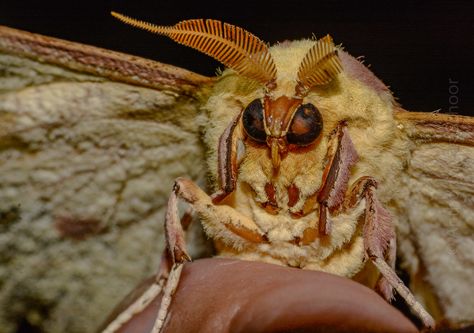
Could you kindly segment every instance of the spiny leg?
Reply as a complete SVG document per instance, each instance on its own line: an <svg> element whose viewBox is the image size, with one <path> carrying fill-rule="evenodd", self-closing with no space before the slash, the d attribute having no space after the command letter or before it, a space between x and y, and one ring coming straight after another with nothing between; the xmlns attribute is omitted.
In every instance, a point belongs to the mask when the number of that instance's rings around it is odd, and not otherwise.
<svg viewBox="0 0 474 333"><path fill-rule="evenodd" d="M165 234L172 267L165 285L162 299L158 315L151 333L157 333L161 330L166 319L172 296L178 286L179 280L184 263L191 260L187 252L186 247L183 228L178 216L178 199L182 199L187 202L200 217L206 227L206 222L213 221L216 225L211 229L223 232L231 232L236 239L253 242L265 242L266 238L264 234L252 220L239 213L229 206L217 206L212 203L212 198L191 181L183 178L177 178L173 190L168 202L168 207L165 220ZM216 239L220 237L215 235Z"/></svg>
<svg viewBox="0 0 474 333"><path fill-rule="evenodd" d="M165 226L166 248L169 254L169 262L171 265L171 270L170 270L164 287L163 294L158 314L152 329L152 333L158 333L160 332L166 318L172 297L178 285L183 266L186 261L192 261L188 253L187 253L183 226L178 214L178 198L179 186L177 181L174 186L168 202L167 210L165 218ZM185 220L187 224L189 224L189 221Z"/></svg>
<svg viewBox="0 0 474 333"><path fill-rule="evenodd" d="M171 302L171 298L178 285L183 267L184 261L191 261L191 257L187 254L184 239L184 232L192 222L192 213L191 208L187 210L182 217L179 224L176 223L178 213L176 199L173 191L168 202L168 206L165 221L166 247L162 255L156 281L162 286L164 285L163 295L155 324L152 332L159 332L161 327L156 323L164 323ZM182 247L179 251L175 249L171 251L173 245L169 240L174 237L177 244ZM179 263L176 262L177 254L179 255ZM170 204L175 206L170 209Z"/></svg>
<svg viewBox="0 0 474 333"><path fill-rule="evenodd" d="M156 297L163 292L163 289L170 274L171 268L171 261L167 249L165 249L161 257L159 267L153 282L133 303L128 306L111 322L107 326L101 333L115 333L135 316L140 313L143 312Z"/></svg>
<svg viewBox="0 0 474 333"><path fill-rule="evenodd" d="M218 177L219 189L211 196L213 203L217 204L226 198L231 193L235 190L237 178L238 165L244 154L244 147L241 140L241 129L239 128L240 120L242 116L242 112L240 112L227 127L220 137L218 147Z"/></svg>
<svg viewBox="0 0 474 333"><path fill-rule="evenodd" d="M343 203L348 185L350 174L350 170L357 161L358 156L347 129L345 122L341 122L333 132L329 143L328 156L327 155L328 162L323 173L322 185L319 191L317 199L319 206L319 234L324 235L329 235L331 231L331 223L328 219L328 211L332 214L338 211Z"/></svg>
<svg viewBox="0 0 474 333"><path fill-rule="evenodd" d="M213 203L214 197L209 196L190 180L183 178L178 178L175 183L176 193L180 198L190 204L199 217L209 236L215 239L221 239L223 234L227 234L227 237L233 238L236 242L243 241L247 241L257 243L268 242L265 233L257 226L253 220L242 214L231 207L226 205L217 205Z"/></svg>
<svg viewBox="0 0 474 333"><path fill-rule="evenodd" d="M241 116L240 112L229 125L219 139L218 154L219 190L210 197L191 181L179 177L175 182L174 188L169 200L165 226L167 247L171 256L172 268L166 284L158 316L153 329L153 333L159 332L166 318L172 295L177 287L184 262L191 259L186 251L184 236L181 226L187 227L186 213L180 224L178 222L177 201L179 197L185 200L201 215L219 210L222 214L215 214L213 220L220 223L225 215L226 208L217 209L214 205L222 200L235 190L236 177L239 160L243 154L239 149L240 131L237 130ZM253 242L260 242L265 241L265 237L250 220L242 217L239 222L246 221L242 223L223 223L227 228L235 234Z"/></svg>
<svg viewBox="0 0 474 333"><path fill-rule="evenodd" d="M384 208L375 196L376 182L372 177L361 177L352 187L349 195L345 198L351 167L358 161L358 156L344 122L337 126L331 137L327 157L328 163L324 171L322 183L317 199L319 206L319 234L328 235L331 230L331 224L327 218L328 212L335 213L341 210L347 210L356 206L362 198L366 199L365 221L363 230L364 236L364 243L366 254L383 275L377 282L376 289L384 298L390 301L393 295L393 287L397 290L423 322L424 326L429 328L434 327L434 320L415 299L413 295L398 277L394 270L396 251L396 243L394 227L389 213ZM309 239L314 241L316 233Z"/></svg>
<svg viewBox="0 0 474 333"><path fill-rule="evenodd" d="M350 136L345 122L340 122L332 132L329 141L329 146L325 160L327 160L323 173L321 185L318 191L307 199L305 206L312 207L317 201L318 205L319 215L317 227L310 227L305 230L301 241L303 245L309 245L317 239L318 235L323 236L327 236L331 233L332 223L329 218L330 214L334 215L339 213L344 202L349 180L351 168L354 166L358 159L358 155ZM303 208L302 213L304 215L308 214L311 210L305 212L306 208Z"/></svg>
<svg viewBox="0 0 474 333"><path fill-rule="evenodd" d="M167 244L161 256L160 261L154 282L130 305L115 318L101 333L112 333L116 332L136 315L144 311L148 306L159 294L164 293L162 297L165 306L159 308L168 309L171 297L177 284L182 266L175 271L173 255L175 258L177 250L173 254L168 250L172 247L167 240L171 239L181 247L184 242L184 230L186 230L192 221L192 212L189 208L182 217L177 230L176 229L176 215L173 217L169 216L173 209L168 209L165 225ZM157 317L164 317L162 321L166 318L166 311L162 311ZM170 199L172 205L176 202L176 198ZM168 284L167 281L174 281ZM177 213L177 210L172 214Z"/></svg>
<svg viewBox="0 0 474 333"><path fill-rule="evenodd" d="M386 261L381 258L377 257L371 257L371 259L374 264L380 272L395 289L398 293L405 301L409 306L412 311L420 318L425 328L431 330L435 328L435 322L433 318L416 299L412 293L405 285L402 280L398 277L391 267L388 265Z"/></svg>
<svg viewBox="0 0 474 333"><path fill-rule="evenodd" d="M365 218L363 231L365 252L368 257L378 269L382 276L377 283L376 287L387 300L392 299L392 286L406 302L414 313L420 318L425 328L432 329L435 327L435 322L432 317L415 298L409 289L403 283L394 270L396 236L390 213L384 208L375 195L376 183L372 178L364 177L358 181L355 187L355 192L362 192L366 200Z"/></svg>
<svg viewBox="0 0 474 333"><path fill-rule="evenodd" d="M391 302L394 298L392 285L382 273L382 278L379 278L375 286L375 290L381 295L388 301ZM396 239L392 238L389 243L387 250L385 251L383 260L393 272L395 272L396 254Z"/></svg>
<svg viewBox="0 0 474 333"><path fill-rule="evenodd" d="M136 315L144 311L153 300L161 293L163 289L164 279L155 280L131 305L130 305L122 312L110 322L102 332L103 333L113 333L117 332L128 322Z"/></svg>

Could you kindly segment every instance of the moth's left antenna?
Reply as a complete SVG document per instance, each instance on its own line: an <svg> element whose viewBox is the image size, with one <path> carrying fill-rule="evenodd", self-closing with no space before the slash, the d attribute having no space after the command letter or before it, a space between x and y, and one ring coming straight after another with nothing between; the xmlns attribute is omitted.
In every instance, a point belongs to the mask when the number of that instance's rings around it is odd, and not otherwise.
<svg viewBox="0 0 474 333"><path fill-rule="evenodd" d="M256 36L241 28L233 25L216 20L208 19L195 19L182 21L172 26L161 26L138 20L115 12L111 12L112 16L127 24L158 34L164 35L185 46L191 47L212 57L243 76L261 83L267 87L275 88L276 72L276 67L266 44Z"/></svg>

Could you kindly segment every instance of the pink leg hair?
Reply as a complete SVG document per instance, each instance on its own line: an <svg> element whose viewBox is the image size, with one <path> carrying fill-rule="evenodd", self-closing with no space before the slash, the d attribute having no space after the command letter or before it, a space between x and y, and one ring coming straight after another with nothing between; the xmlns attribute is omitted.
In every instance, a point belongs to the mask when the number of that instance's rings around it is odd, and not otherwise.
<svg viewBox="0 0 474 333"><path fill-rule="evenodd" d="M375 195L375 183L370 184L374 180L368 180L369 186L364 186L366 203L365 222L363 230L364 236L364 245L366 253L368 257L378 269L382 276L377 283L376 287L385 298L389 300L392 298L392 288L395 288L399 295L404 299L411 309L421 320L425 329L430 330L434 329L435 325L435 321L432 317L415 298L411 291L408 289L394 271L396 244L395 232L390 213L384 208Z"/></svg>
<svg viewBox="0 0 474 333"><path fill-rule="evenodd" d="M165 218L165 224L166 248L169 254L169 259L164 255L160 264L159 273L168 273L168 277L166 281L160 306L156 320L152 329L152 333L159 333L163 327L173 295L178 285L183 266L186 261L192 261L186 249L185 236L183 226L178 214L178 202L179 184L177 181L174 186L168 202L167 212ZM186 225L189 224L189 219L184 221ZM170 263L172 269L166 272L169 268Z"/></svg>
<svg viewBox="0 0 474 333"><path fill-rule="evenodd" d="M358 155L352 142L345 123L341 122L331 136L330 142L330 146L327 157L329 161L325 168L323 175L322 184L317 198L319 205L319 233L322 235L329 235L331 231L331 222L327 219L328 211L333 214L340 209L344 201L350 175L350 170L358 159Z"/></svg>
<svg viewBox="0 0 474 333"><path fill-rule="evenodd" d="M149 288L109 324L101 333L113 333L118 331L124 324L130 320L137 314L141 312L161 293L163 293L162 301L160 307L154 326L154 332L159 332L163 324L171 301L171 297L177 287L182 267L182 262L176 264L176 258L181 259L190 260L185 248L184 239L184 231L189 225L191 221L191 210L186 211L180 222L177 216L177 210L173 207L168 207L165 223L167 245L161 256L159 265L155 281ZM174 191L170 197L168 206L172 206L176 204L176 196Z"/></svg>

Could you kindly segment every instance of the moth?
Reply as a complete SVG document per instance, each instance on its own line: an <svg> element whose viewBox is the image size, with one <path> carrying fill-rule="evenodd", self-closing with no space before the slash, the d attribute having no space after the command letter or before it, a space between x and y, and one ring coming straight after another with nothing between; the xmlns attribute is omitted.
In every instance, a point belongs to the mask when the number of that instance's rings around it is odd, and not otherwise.
<svg viewBox="0 0 474 333"><path fill-rule="evenodd" d="M18 31L4 27L0 29L1 76L0 115L0 217L4 231L2 273L1 300L5 309L12 299L26 307L34 301L50 305L45 326L50 331L90 331L104 313L90 308L91 297L97 309L117 301L116 290L125 290L152 269L153 260L162 249L156 236L165 233L169 257L161 262L161 273L170 277L158 281L150 292L159 293L163 284L165 296L154 329L159 332L184 262L191 257L184 240L189 213L180 221L177 210L178 200L186 202L200 219L207 234L213 239L219 255L329 272L362 281L390 300L394 287L429 328L436 322L457 328L474 323L472 236L474 216L473 193L474 119L467 117L405 111L394 99L390 91L369 69L332 42L331 37L282 43L270 47L244 29L212 20L186 20L172 27L155 26L116 14L120 19L198 49L222 62L228 68L216 78L207 78L178 68L105 50ZM2 315L2 326L12 330L15 323L8 319L32 313L19 306ZM394 273L396 251L403 267L410 275L410 292ZM127 317L127 310L104 331L113 332ZM211 175L211 196L203 191L206 168ZM80 313L74 321L60 320L65 312Z"/></svg>

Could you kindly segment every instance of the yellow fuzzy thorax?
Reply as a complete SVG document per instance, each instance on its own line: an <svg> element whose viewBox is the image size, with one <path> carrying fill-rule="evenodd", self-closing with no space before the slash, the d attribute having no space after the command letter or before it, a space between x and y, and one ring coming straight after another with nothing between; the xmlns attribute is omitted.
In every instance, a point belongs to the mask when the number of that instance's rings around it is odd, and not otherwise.
<svg viewBox="0 0 474 333"><path fill-rule="evenodd" d="M359 156L359 161L352 169L349 185L362 176L373 176L379 183L379 196L383 202L388 203L393 194L395 181L402 168L400 156L406 153L401 140L397 137L396 123L393 117L394 102L390 94L381 94L343 70L330 84L313 88L303 99L303 103L311 103L319 109L323 119L323 129L320 140L307 148L288 153L282 160L277 179L272 177L272 164L268 148L254 145L245 140L245 155L239 167L237 188L229 204L255 221L268 235L272 242L285 242L296 236L300 236L304 229L317 223L317 214L314 212L298 219L291 217L289 212L295 212L301 209L307 197L317 192L321 185L330 134L341 121L345 121L352 140ZM213 122L207 124L205 131L208 148L208 164L212 178L216 180L218 139L233 118L255 99L264 97L265 92L262 86L238 75L234 71L225 70L216 84L210 97L204 106ZM270 92L273 98L285 95L289 97L294 96L298 69L305 54L315 42L311 40L302 40L275 45L270 50L277 68L277 88ZM345 225L352 231L335 230L332 244L326 244L325 255L318 256L321 260L348 241L355 231L358 216L346 217ZM281 210L277 215L270 215L255 203L262 203L268 200L264 189L267 182L272 182L276 190L276 200ZM301 193L299 199L295 207L287 208L288 194L286 188L292 184L296 185ZM296 256L294 250L283 250L281 245L278 251L287 253L287 259L283 253L275 255L284 261ZM351 272L341 272L329 270L342 275L352 275L362 268L358 267ZM360 261L361 248L351 260ZM252 247L246 254L263 252ZM296 262L301 266L311 267L311 262L304 263ZM325 269L316 265L316 269ZM245 259L245 248L242 252Z"/></svg>

